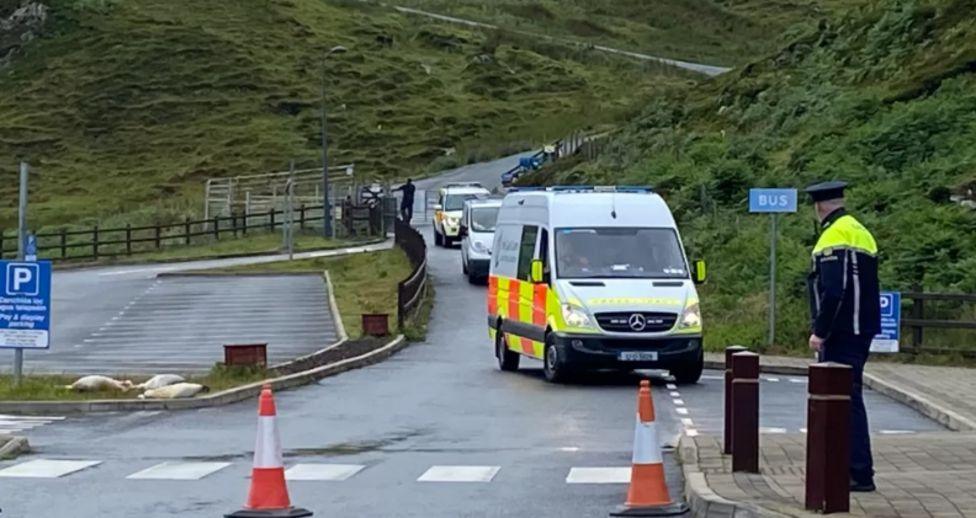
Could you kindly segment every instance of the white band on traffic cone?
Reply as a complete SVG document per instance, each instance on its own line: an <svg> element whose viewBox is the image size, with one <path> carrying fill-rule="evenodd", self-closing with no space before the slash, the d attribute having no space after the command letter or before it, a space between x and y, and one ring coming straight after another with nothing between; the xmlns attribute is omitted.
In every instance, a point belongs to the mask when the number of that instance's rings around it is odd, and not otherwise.
<svg viewBox="0 0 976 518"><path fill-rule="evenodd" d="M646 422L642 422L638 413L635 428L633 455L632 460L633 464L661 464L663 460L658 440L658 433L655 421Z"/></svg>
<svg viewBox="0 0 976 518"><path fill-rule="evenodd" d="M254 455L253 468L283 468L284 466L280 439L275 421L275 416L258 416L258 422L257 437Z"/></svg>

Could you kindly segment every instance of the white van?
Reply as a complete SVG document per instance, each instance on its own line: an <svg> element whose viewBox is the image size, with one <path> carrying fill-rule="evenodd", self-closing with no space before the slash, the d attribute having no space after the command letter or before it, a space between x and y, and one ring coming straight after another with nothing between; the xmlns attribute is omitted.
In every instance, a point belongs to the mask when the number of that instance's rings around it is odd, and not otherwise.
<svg viewBox="0 0 976 518"><path fill-rule="evenodd" d="M485 199L466 201L460 225L462 270L472 284L481 282L488 277L490 259L498 213L501 207L501 199Z"/></svg>
<svg viewBox="0 0 976 518"><path fill-rule="evenodd" d="M581 371L596 369L668 369L679 383L696 383L703 369L702 322L695 283L705 282L705 262L698 261L690 268L673 215L662 198L647 188L550 187L546 189L513 191L504 198L497 224L489 276L488 323L500 369L517 370L521 355L543 360L545 376L551 381L562 381Z"/></svg>
<svg viewBox="0 0 976 518"><path fill-rule="evenodd" d="M455 182L443 185L438 190L438 197L434 209L434 216L432 222L434 229L435 246L451 247L455 240L459 240L460 223L463 207L465 202L472 199L487 198L491 192L476 182Z"/></svg>

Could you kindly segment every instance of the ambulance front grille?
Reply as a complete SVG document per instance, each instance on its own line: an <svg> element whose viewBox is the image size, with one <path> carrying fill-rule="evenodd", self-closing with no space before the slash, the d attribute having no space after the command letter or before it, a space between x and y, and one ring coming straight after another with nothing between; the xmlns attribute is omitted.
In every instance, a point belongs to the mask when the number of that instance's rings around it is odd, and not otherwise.
<svg viewBox="0 0 976 518"><path fill-rule="evenodd" d="M678 315L673 313L651 312L614 312L612 313L599 313L595 315L598 323L603 330L611 332L644 333L656 333L669 331L675 325ZM643 326L638 324L643 318ZM636 321L636 325L632 325L632 321Z"/></svg>

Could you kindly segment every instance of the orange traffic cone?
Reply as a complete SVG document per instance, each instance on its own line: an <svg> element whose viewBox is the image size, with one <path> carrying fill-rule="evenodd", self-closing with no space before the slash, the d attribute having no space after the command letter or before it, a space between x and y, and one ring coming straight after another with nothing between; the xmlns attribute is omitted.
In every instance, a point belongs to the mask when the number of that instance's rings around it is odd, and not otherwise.
<svg viewBox="0 0 976 518"><path fill-rule="evenodd" d="M313 516L313 512L291 506L285 480L282 450L276 423L276 409L270 384L263 385L259 398L257 435L249 496L244 509L230 514L226 514L224 518L296 518Z"/></svg>
<svg viewBox="0 0 976 518"><path fill-rule="evenodd" d="M689 510L686 504L673 502L670 496L665 477L663 461L655 420L655 415L649 380L642 380L640 386L638 400L638 410L633 451L631 479L626 502L615 511L610 513L611 516L672 516L684 514Z"/></svg>

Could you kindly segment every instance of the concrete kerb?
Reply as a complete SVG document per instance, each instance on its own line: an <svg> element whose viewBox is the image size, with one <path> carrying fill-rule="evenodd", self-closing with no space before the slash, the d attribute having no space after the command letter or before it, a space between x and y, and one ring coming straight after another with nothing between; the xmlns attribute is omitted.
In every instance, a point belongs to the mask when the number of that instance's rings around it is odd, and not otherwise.
<svg viewBox="0 0 976 518"><path fill-rule="evenodd" d="M264 384L271 384L275 390L283 390L308 384L346 371L371 365L387 358L404 347L408 343L403 335L399 335L384 346L355 357L293 373L237 387L202 397L165 400L148 400L132 399L77 401L38 401L16 402L8 401L0 402L0 411L30 415L60 413L78 413L124 411L184 410L227 405L256 397ZM342 343L342 341L323 350L328 350Z"/></svg>
<svg viewBox="0 0 976 518"><path fill-rule="evenodd" d="M677 456L682 466L684 482L684 491L692 516L701 518L718 516L732 518L785 517L789 515L758 507L754 505L730 500L720 496L709 486L706 475L701 470L698 463L698 448L694 439L688 436L682 436L678 443Z"/></svg>
<svg viewBox="0 0 976 518"><path fill-rule="evenodd" d="M966 417L941 404L934 402L922 395L884 380L882 376L876 373L871 373L870 368L865 371L864 378L864 385L898 401L916 410L953 431L976 431L976 421ZM760 369L762 373L786 375L800 375L805 376L809 373L806 368L789 365L780 365L761 363ZM725 362L717 360L705 360L705 368L723 370Z"/></svg>

